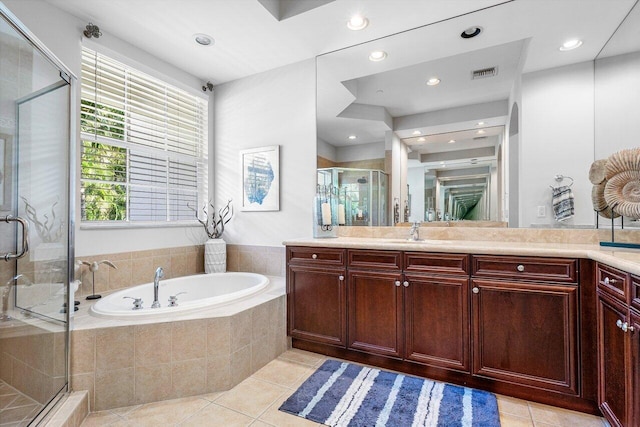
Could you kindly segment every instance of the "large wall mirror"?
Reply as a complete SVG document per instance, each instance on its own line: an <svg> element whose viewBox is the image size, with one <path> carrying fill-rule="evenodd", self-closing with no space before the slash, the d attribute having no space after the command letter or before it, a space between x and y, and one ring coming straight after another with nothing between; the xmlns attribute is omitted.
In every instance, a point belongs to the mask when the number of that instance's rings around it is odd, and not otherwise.
<svg viewBox="0 0 640 427"><path fill-rule="evenodd" d="M618 150L639 145L634 138L640 125L640 111L635 94L640 93L640 12L636 0L547 0L539 1L513 1L317 57L317 150L319 183L345 189L342 194L351 194L353 211L346 216L361 219L351 225L393 225L398 222L475 221L508 227L557 227L592 228L596 226L588 174L591 163ZM571 185L575 215L558 221L554 211L551 187ZM373 188L369 175L374 172L383 174L386 188ZM379 194L386 202L374 203L362 192ZM564 41L581 40L579 48L562 47ZM373 224L365 218L384 218L384 223Z"/></svg>

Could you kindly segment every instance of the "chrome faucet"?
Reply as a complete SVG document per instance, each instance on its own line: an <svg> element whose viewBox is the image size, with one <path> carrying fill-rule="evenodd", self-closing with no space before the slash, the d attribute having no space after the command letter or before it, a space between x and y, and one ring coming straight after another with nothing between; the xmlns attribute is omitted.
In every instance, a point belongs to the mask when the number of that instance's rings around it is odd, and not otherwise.
<svg viewBox="0 0 640 427"><path fill-rule="evenodd" d="M159 308L160 304L158 298L158 291L160 279L164 278L164 271L162 267L158 267L155 272L154 281L154 300L152 304L151 308Z"/></svg>
<svg viewBox="0 0 640 427"><path fill-rule="evenodd" d="M420 240L419 233L419 229L420 223L416 221L412 225L410 231L410 235L409 240L413 241L417 241Z"/></svg>

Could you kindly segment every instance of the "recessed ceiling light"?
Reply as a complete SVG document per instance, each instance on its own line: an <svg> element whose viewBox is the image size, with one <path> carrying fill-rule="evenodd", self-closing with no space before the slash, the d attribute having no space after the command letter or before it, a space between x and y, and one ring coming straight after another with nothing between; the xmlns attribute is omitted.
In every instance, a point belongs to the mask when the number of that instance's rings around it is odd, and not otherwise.
<svg viewBox="0 0 640 427"><path fill-rule="evenodd" d="M209 46L214 44L214 39L210 36L202 33L198 33L193 35L193 37L196 43L202 46Z"/></svg>
<svg viewBox="0 0 640 427"><path fill-rule="evenodd" d="M421 131L417 130L415 132L414 130L412 134L418 136L416 135L420 135L422 134Z"/></svg>
<svg viewBox="0 0 640 427"><path fill-rule="evenodd" d="M352 135L348 136L348 138L349 140L353 140L357 139L357 136L355 135Z"/></svg>
<svg viewBox="0 0 640 427"><path fill-rule="evenodd" d="M477 131L477 134L484 134L485 132L485 130L481 129Z"/></svg>
<svg viewBox="0 0 640 427"><path fill-rule="evenodd" d="M567 41L558 49L562 51L567 51L575 49L581 46L582 45L582 41L578 39L572 39Z"/></svg>
<svg viewBox="0 0 640 427"><path fill-rule="evenodd" d="M387 53L383 51L372 51L369 56L369 60L376 62L384 60L387 56Z"/></svg>
<svg viewBox="0 0 640 427"><path fill-rule="evenodd" d="M472 26L463 31L460 35L462 38L467 39L475 37L479 35L482 31L482 27L478 26Z"/></svg>
<svg viewBox="0 0 640 427"><path fill-rule="evenodd" d="M481 126L485 124L485 122L481 121L477 123L477 126Z"/></svg>
<svg viewBox="0 0 640 427"><path fill-rule="evenodd" d="M421 137L416 141L420 142L424 142L425 140L425 138L423 137Z"/></svg>
<svg viewBox="0 0 640 427"><path fill-rule="evenodd" d="M456 141L452 139L447 142L450 144L457 142Z"/></svg>
<svg viewBox="0 0 640 427"><path fill-rule="evenodd" d="M369 22L367 18L360 15L353 15L347 23L347 27L352 30L356 31L361 30L367 27Z"/></svg>
<svg viewBox="0 0 640 427"><path fill-rule="evenodd" d="M440 83L440 79L436 77L433 77L429 79L426 84L430 86L434 86L439 84Z"/></svg>
<svg viewBox="0 0 640 427"><path fill-rule="evenodd" d="M384 90L380 89L379 88L376 92L376 94L380 95L384 94Z"/></svg>

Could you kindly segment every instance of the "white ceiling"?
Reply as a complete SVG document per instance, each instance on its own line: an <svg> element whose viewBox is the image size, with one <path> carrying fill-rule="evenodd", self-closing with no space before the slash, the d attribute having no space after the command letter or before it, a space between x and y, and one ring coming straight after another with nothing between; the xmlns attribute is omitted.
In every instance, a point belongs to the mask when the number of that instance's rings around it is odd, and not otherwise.
<svg viewBox="0 0 640 427"><path fill-rule="evenodd" d="M118 37L202 79L218 84L314 57L318 55L500 3L506 0L337 0L279 22L258 0L45 0L49 3L81 19L99 25L104 37ZM357 32L346 28L347 19L359 12L369 18L370 24L365 30ZM208 47L199 47L192 38L194 33L204 33L214 37L215 45Z"/></svg>

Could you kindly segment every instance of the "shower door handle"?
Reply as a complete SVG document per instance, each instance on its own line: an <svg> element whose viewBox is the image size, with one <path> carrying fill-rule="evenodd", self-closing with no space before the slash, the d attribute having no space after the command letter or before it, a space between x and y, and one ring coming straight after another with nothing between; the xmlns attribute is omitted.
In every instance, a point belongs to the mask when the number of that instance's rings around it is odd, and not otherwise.
<svg viewBox="0 0 640 427"><path fill-rule="evenodd" d="M22 248L21 252L13 254L9 252L1 256L6 261L22 258L29 250L29 245L28 230L29 226L27 221L20 217L16 217L9 215L5 217L0 219L0 220L8 223L13 222L17 222L21 224L22 228Z"/></svg>

